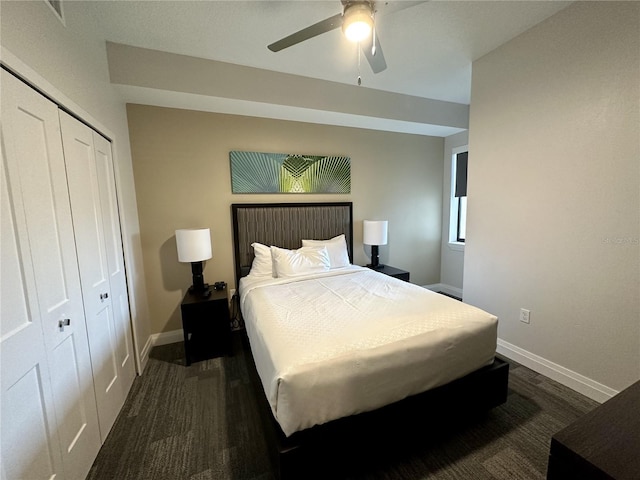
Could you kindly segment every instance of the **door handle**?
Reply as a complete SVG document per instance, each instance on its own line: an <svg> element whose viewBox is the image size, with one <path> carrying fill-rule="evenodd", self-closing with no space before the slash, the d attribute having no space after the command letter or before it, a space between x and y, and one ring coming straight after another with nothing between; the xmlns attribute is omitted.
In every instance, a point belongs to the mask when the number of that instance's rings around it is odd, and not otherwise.
<svg viewBox="0 0 640 480"><path fill-rule="evenodd" d="M109 296L107 292L100 294L100 299L103 300L107 299Z"/></svg>
<svg viewBox="0 0 640 480"><path fill-rule="evenodd" d="M62 331L63 330L65 326L69 326L71 320L69 318L65 319L59 320L59 327Z"/></svg>

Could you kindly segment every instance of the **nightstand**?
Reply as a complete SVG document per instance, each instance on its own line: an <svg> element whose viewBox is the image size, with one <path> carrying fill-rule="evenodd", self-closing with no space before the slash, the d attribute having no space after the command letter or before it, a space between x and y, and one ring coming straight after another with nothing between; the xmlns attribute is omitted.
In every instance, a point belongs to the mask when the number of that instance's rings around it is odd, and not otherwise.
<svg viewBox="0 0 640 480"><path fill-rule="evenodd" d="M187 292L181 304L181 309L184 338L185 360L187 366L191 364L192 359L196 361L226 354L231 354L231 337L230 316L226 288L219 290L211 290L210 296L191 292Z"/></svg>
<svg viewBox="0 0 640 480"><path fill-rule="evenodd" d="M550 446L550 453L548 461L547 479L552 480L577 479L591 480L606 479L636 479L640 470L640 418L637 413L640 402L640 381L638 381L594 409L552 436Z"/></svg>
<svg viewBox="0 0 640 480"><path fill-rule="evenodd" d="M384 274L390 276L409 282L410 278L410 272L386 265L382 266L382 267L373 269L376 271Z"/></svg>

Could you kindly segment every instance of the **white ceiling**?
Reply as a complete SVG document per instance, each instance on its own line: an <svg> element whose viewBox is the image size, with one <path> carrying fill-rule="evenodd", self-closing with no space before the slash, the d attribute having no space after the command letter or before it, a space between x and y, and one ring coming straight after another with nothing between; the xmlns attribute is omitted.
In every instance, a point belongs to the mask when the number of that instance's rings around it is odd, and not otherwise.
<svg viewBox="0 0 640 480"><path fill-rule="evenodd" d="M298 30L341 12L342 6L339 0L308 1L304 0L282 1L263 0L255 1L234 0L230 1L131 1L87 1L87 8L93 9L101 32L95 32L108 41L320 79L352 85L356 84L358 69L357 47L344 38L339 28L276 53L269 51L267 45ZM378 4L377 31L388 68L379 74L373 74L364 56L361 65L362 87L463 104L470 104L471 68L472 62L564 8L572 2L561 1L425 1L385 15L382 3ZM387 3L402 4L404 0L391 0Z"/></svg>

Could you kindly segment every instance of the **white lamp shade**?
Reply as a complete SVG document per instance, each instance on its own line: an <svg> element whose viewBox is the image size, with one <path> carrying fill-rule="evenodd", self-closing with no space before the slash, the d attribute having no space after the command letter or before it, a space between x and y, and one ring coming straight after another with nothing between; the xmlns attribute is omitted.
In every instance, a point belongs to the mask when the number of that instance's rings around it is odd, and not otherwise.
<svg viewBox="0 0 640 480"><path fill-rule="evenodd" d="M178 256L179 262L196 262L206 260L212 258L212 253L210 233L210 229L181 229L175 231Z"/></svg>
<svg viewBox="0 0 640 480"><path fill-rule="evenodd" d="M364 220L363 235L363 243L367 245L387 245L388 221L376 221Z"/></svg>

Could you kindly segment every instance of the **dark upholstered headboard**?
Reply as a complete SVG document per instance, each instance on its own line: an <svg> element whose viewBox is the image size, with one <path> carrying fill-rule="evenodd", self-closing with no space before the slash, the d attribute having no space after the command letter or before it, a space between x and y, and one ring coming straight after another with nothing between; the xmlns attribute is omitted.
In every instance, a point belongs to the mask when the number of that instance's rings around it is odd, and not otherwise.
<svg viewBox="0 0 640 480"><path fill-rule="evenodd" d="M302 239L315 239L322 240L345 234L350 259L353 263L353 235L352 202L336 202L334 203L296 203L232 204L232 213L234 244L234 260L237 286L240 278L248 273L254 257L251 243L256 242L269 246L274 245L282 248L293 249L300 248Z"/></svg>

